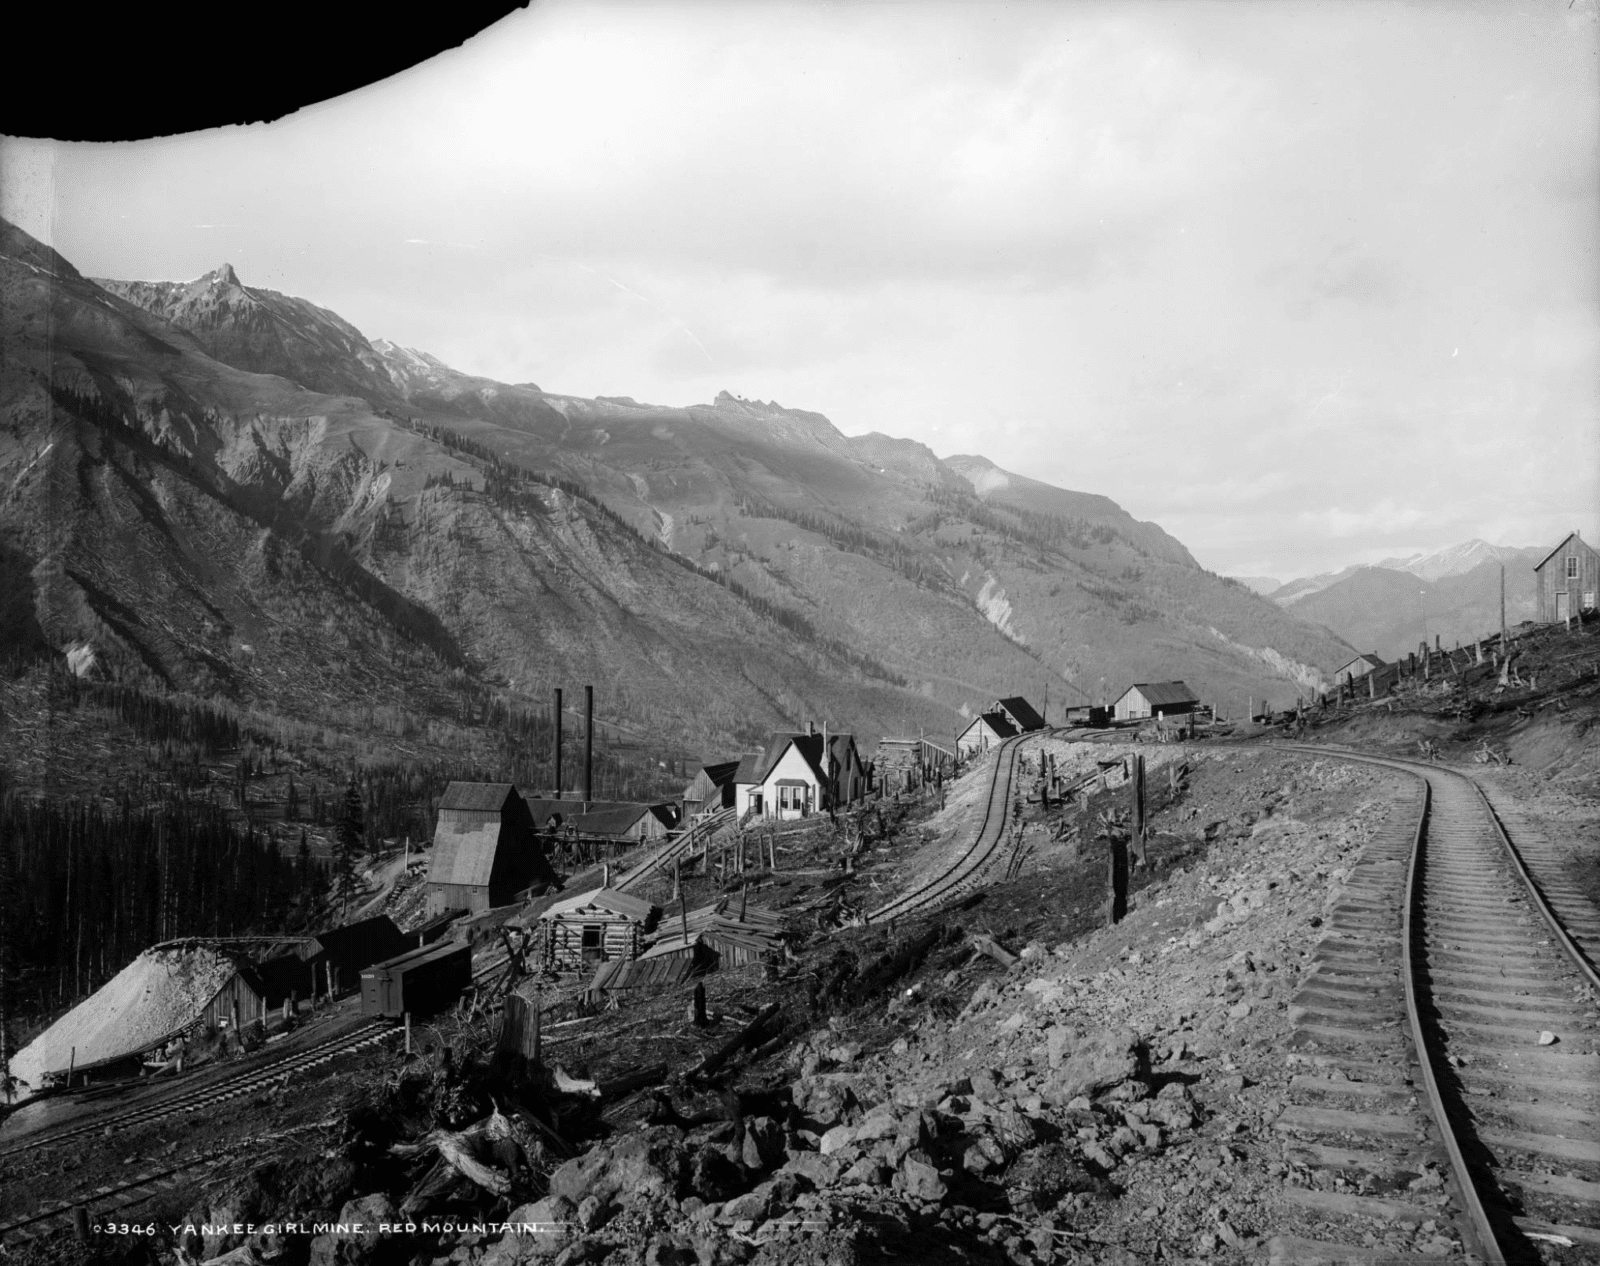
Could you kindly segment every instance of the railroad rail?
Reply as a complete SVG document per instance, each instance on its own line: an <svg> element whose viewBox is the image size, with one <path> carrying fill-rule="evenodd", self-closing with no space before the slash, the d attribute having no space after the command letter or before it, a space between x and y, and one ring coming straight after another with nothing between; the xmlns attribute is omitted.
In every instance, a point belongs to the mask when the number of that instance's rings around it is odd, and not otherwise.
<svg viewBox="0 0 1600 1266"><path fill-rule="evenodd" d="M390 1021L377 1020L267 1063L240 1070L220 1081L182 1090L155 1102L107 1116L96 1116L85 1122L56 1129L43 1129L0 1151L0 1159L45 1146L143 1125L172 1116L198 1111L290 1081L291 1077L379 1043L402 1031Z"/></svg>
<svg viewBox="0 0 1600 1266"><path fill-rule="evenodd" d="M1312 745L1275 748L1389 768L1411 779L1394 815L1354 864L1291 1009L1291 1060L1307 1070L1291 1078L1291 1102L1274 1126L1293 1141L1286 1155L1304 1185L1285 1187L1286 1202L1315 1222L1361 1219L1392 1229L1381 1247L1370 1230L1364 1247L1288 1239L1278 1247L1285 1259L1368 1260L1375 1250L1409 1247L1420 1260L1461 1249L1486 1264L1539 1260L1534 1241L1595 1255L1600 1245L1600 976L1540 890L1557 877L1534 874L1475 781L1437 765Z"/></svg>
<svg viewBox="0 0 1600 1266"><path fill-rule="evenodd" d="M675 839L667 842L616 882L613 886L617 891L626 891L643 880L660 873L673 861L689 852L697 842L710 839L734 816L734 808L724 808L708 816Z"/></svg>
<svg viewBox="0 0 1600 1266"><path fill-rule="evenodd" d="M1006 825L1021 745L1035 735L1025 734L1006 739L995 751L995 761L983 817L972 843L940 874L865 915L867 922L880 922L938 908L958 898L977 886L1002 853Z"/></svg>

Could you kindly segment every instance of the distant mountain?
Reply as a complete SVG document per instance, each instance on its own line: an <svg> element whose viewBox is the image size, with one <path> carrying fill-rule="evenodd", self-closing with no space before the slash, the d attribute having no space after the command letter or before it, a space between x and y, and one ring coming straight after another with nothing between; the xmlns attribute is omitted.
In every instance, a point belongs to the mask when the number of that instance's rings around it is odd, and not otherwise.
<svg viewBox="0 0 1600 1266"><path fill-rule="evenodd" d="M1514 564L1520 561L1537 562L1547 550L1542 547L1515 547L1491 545L1478 538L1468 542L1426 554L1418 554L1406 559L1386 559L1375 565L1381 568L1406 572L1426 580L1436 580L1449 576L1463 575L1486 562Z"/></svg>
<svg viewBox="0 0 1600 1266"><path fill-rule="evenodd" d="M390 716L398 728L454 713L463 681L542 703L551 685L596 682L599 706L662 745L730 751L764 729L815 720L863 732L946 731L997 694L1099 699L1133 680L1184 677L1203 695L1296 693L1349 656L1344 641L1198 566L1181 543L1102 496L1054 488L968 455L942 461L922 444L885 435L845 436L821 414L721 393L711 404L669 409L620 397L586 399L465 375L424 352L368 338L335 314L305 300L245 285L228 266L189 283L93 281L19 230L0 221L0 572L30 578L21 611L0 622L13 653L89 643L105 671L317 723L334 713Z"/></svg>
<svg viewBox="0 0 1600 1266"><path fill-rule="evenodd" d="M1283 582L1274 577L1261 577L1234 576L1229 577L1260 595L1269 596L1282 587Z"/></svg>
<svg viewBox="0 0 1600 1266"><path fill-rule="evenodd" d="M1360 568L1334 584L1303 597L1291 608L1298 617L1320 623L1360 649L1391 659L1416 649L1419 643L1440 638L1445 646L1472 641L1499 629L1500 562L1486 561L1467 572L1430 581L1403 571L1380 568ZM1512 626L1535 616L1536 607L1532 564L1506 566L1506 619Z"/></svg>
<svg viewBox="0 0 1600 1266"><path fill-rule="evenodd" d="M1271 600L1282 607L1289 607L1306 597L1336 584L1363 569L1359 566L1351 566L1334 573L1325 573L1309 577L1297 578L1283 583L1270 594Z"/></svg>

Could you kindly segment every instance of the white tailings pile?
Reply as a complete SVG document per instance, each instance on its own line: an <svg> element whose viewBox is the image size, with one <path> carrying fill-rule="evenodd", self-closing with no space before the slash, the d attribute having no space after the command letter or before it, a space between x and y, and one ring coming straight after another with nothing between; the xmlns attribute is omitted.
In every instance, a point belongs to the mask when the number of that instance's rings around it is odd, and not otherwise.
<svg viewBox="0 0 1600 1266"><path fill-rule="evenodd" d="M38 1090L46 1073L66 1073L75 1048L78 1067L139 1052L199 1019L205 1007L237 969L233 961L213 948L203 946L146 950L97 992L73 1009L10 1059L11 1074Z"/></svg>

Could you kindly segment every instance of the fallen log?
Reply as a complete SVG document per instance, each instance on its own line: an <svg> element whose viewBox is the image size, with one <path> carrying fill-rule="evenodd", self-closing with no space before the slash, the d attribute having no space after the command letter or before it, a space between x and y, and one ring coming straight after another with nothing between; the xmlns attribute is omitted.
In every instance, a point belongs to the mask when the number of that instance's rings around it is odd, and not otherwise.
<svg viewBox="0 0 1600 1266"><path fill-rule="evenodd" d="M559 1064L553 1071L550 1077L556 1089L561 1093L569 1095L585 1095L599 1098L598 1084L593 1079L581 1079L570 1077Z"/></svg>
<svg viewBox="0 0 1600 1266"><path fill-rule="evenodd" d="M689 1076L708 1076L713 1073L748 1043L779 1012L779 1004L773 1003L763 1008L752 1021L726 1043L706 1055L698 1065L689 1072Z"/></svg>
<svg viewBox="0 0 1600 1266"><path fill-rule="evenodd" d="M599 1083L597 1087L598 1097L604 1099L619 1098L634 1091L658 1084L666 1080L668 1071L666 1063L659 1063L614 1079Z"/></svg>
<svg viewBox="0 0 1600 1266"><path fill-rule="evenodd" d="M974 935L969 938L975 950L993 959L1004 967L1009 969L1019 961L1017 957L996 943L992 938L982 935Z"/></svg>

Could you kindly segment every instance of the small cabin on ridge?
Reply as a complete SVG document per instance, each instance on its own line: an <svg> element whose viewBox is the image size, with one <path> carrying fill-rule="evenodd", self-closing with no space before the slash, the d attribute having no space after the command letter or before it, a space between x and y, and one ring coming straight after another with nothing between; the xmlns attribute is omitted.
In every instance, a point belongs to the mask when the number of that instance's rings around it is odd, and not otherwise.
<svg viewBox="0 0 1600 1266"><path fill-rule="evenodd" d="M1564 623L1567 619L1597 608L1597 594L1600 590L1600 555L1573 531L1534 567L1536 579L1536 621L1540 623Z"/></svg>
<svg viewBox="0 0 1600 1266"><path fill-rule="evenodd" d="M544 963L563 970L581 969L615 959L638 958L647 936L655 929L660 910L648 901L604 886L553 903L540 916Z"/></svg>
<svg viewBox="0 0 1600 1266"><path fill-rule="evenodd" d="M1384 660L1374 653L1369 652L1357 656L1339 668L1334 675L1334 686L1346 685L1363 678L1388 666Z"/></svg>

